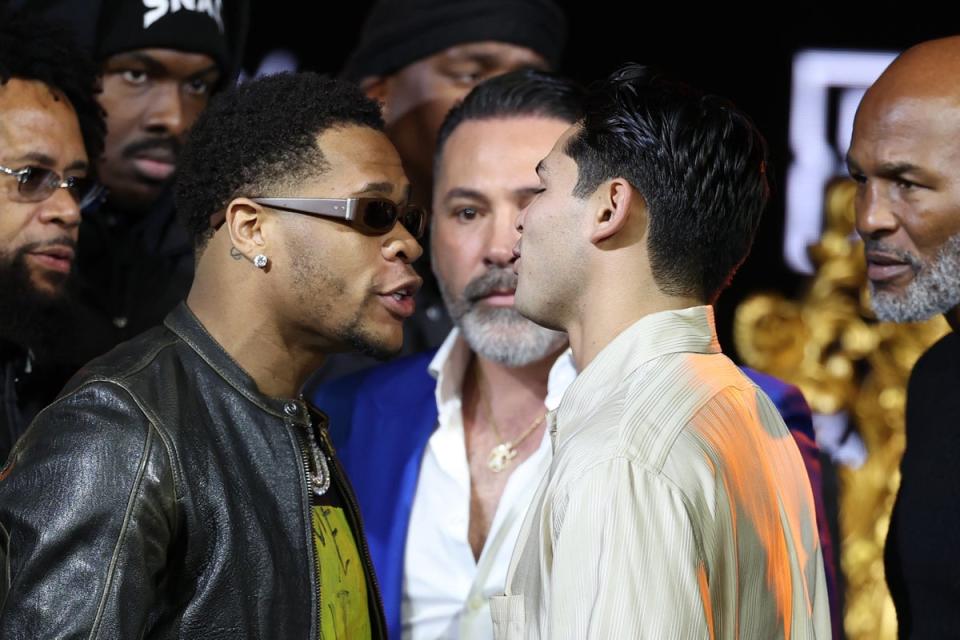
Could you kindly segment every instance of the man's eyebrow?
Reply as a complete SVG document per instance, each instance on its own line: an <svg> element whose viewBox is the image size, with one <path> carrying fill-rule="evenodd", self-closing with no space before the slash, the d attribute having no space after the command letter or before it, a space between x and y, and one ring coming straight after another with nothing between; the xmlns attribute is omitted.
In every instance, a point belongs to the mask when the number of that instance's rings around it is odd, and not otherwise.
<svg viewBox="0 0 960 640"><path fill-rule="evenodd" d="M361 188L355 191L353 195L357 196L365 194L375 194L389 199L395 191L395 185L390 182L380 181L382 182L372 182L364 184ZM409 184L404 191L404 202L408 201L411 188Z"/></svg>
<svg viewBox="0 0 960 640"><path fill-rule="evenodd" d="M481 201L485 203L488 202L488 198L481 192L467 187L456 187L451 189L445 194L443 199L444 203L457 198Z"/></svg>
<svg viewBox="0 0 960 640"><path fill-rule="evenodd" d="M486 68L494 68L507 66L528 69L546 70L547 66L541 60L522 60L519 65L510 57L505 58L500 51L492 51L485 45L475 43L473 44L461 45L448 54L448 59L457 62L472 62Z"/></svg>
<svg viewBox="0 0 960 640"><path fill-rule="evenodd" d="M215 73L219 78L220 72L219 66L217 64L213 64L213 65L192 74L186 78L189 80L200 79L211 75Z"/></svg>
<svg viewBox="0 0 960 640"><path fill-rule="evenodd" d="M45 167L53 167L56 163L55 159L45 153L36 151L30 151L12 160L12 163L32 162Z"/></svg>
<svg viewBox="0 0 960 640"><path fill-rule="evenodd" d="M515 190L514 195L522 197L525 197L538 194L542 190L538 187L524 187Z"/></svg>
<svg viewBox="0 0 960 640"><path fill-rule="evenodd" d="M393 184L386 182L375 182L371 183L367 183L357 192L364 193L374 192L377 193L391 193L393 190Z"/></svg>
<svg viewBox="0 0 960 640"><path fill-rule="evenodd" d="M876 174L885 177L898 177L910 173L924 173L922 168L909 162L886 162L881 164L877 167Z"/></svg>
<svg viewBox="0 0 960 640"><path fill-rule="evenodd" d="M119 54L113 58L112 64L121 64L128 63L135 61L145 66L150 73L157 74L167 74L169 71L165 65L160 61L148 54L136 51ZM215 73L219 78L220 70L218 65L215 63L207 67L191 74L186 78L189 80L200 79Z"/></svg>
<svg viewBox="0 0 960 640"><path fill-rule="evenodd" d="M89 168L89 165L87 161L81 160L78 159L70 163L64 170L65 172L74 171L82 171L86 172Z"/></svg>
<svg viewBox="0 0 960 640"><path fill-rule="evenodd" d="M138 51L133 51L120 54L112 58L109 64L121 64L133 62L138 62L146 67L149 72L154 73L167 73L167 67L156 59L149 55Z"/></svg>
<svg viewBox="0 0 960 640"><path fill-rule="evenodd" d="M876 166L874 173L880 177L889 178L896 178L910 173L927 175L923 168L910 162L904 161L893 161L889 162L883 162ZM849 170L854 171L862 171L858 162L848 153L846 156L846 163Z"/></svg>
<svg viewBox="0 0 960 640"><path fill-rule="evenodd" d="M464 59L477 64L485 68L491 68L501 66L501 59L499 56L485 52L479 51L474 51L472 52L467 52L463 57Z"/></svg>
<svg viewBox="0 0 960 640"><path fill-rule="evenodd" d="M43 152L31 151L11 160L11 164L30 163L34 163L45 168L53 168L56 164L56 160L50 156ZM76 159L65 168L63 172L74 171L86 171L90 168L87 160Z"/></svg>

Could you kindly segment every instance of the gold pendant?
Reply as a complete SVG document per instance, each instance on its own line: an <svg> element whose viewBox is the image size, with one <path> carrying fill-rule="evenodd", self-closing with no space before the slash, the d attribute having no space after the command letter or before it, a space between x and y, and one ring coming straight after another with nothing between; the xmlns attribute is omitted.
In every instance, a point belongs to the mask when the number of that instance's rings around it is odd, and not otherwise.
<svg viewBox="0 0 960 640"><path fill-rule="evenodd" d="M504 469L509 461L516 457L517 451L511 447L511 443L507 442L498 445L491 450L488 460L488 466L493 472L498 473Z"/></svg>

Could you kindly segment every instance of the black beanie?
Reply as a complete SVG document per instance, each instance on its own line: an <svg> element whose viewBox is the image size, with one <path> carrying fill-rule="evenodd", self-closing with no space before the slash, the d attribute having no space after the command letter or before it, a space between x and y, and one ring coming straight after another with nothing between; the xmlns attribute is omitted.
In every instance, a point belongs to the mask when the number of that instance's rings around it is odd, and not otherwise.
<svg viewBox="0 0 960 640"><path fill-rule="evenodd" d="M97 56L100 60L115 54L138 49L151 48L175 49L184 52L206 54L216 62L223 75L228 75L231 71L229 47L224 25L224 0L105 0L98 28Z"/></svg>
<svg viewBox="0 0 960 640"><path fill-rule="evenodd" d="M359 43L347 62L341 75L356 82L368 76L386 75L416 61L457 45L483 41L496 41L527 47L543 56L552 67L557 67L566 39L566 20L563 12L552 0L381 0L373 6L364 25Z"/></svg>

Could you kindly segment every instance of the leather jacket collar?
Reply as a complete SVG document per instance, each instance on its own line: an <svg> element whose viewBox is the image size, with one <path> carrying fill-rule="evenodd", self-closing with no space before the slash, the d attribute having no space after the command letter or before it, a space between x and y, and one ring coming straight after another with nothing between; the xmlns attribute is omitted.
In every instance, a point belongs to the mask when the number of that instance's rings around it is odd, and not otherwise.
<svg viewBox="0 0 960 640"><path fill-rule="evenodd" d="M292 420L299 425L307 424L309 420L307 405L302 399L269 397L261 393L255 382L210 334L186 304L182 302L166 317L164 324L187 344L236 391L271 415L284 419Z"/></svg>

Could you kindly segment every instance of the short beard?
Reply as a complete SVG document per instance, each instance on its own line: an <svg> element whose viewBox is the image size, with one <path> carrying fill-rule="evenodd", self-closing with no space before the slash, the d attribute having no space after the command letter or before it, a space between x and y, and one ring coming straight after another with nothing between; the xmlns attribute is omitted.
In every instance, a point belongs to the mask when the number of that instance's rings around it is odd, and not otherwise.
<svg viewBox="0 0 960 640"><path fill-rule="evenodd" d="M20 247L14 254L0 253L0 338L21 348L31 350L39 361L58 361L75 341L77 337L72 329L75 323L74 300L67 287L68 275L48 274L57 286L57 292L47 293L37 290L32 281L26 257L33 246Z"/></svg>
<svg viewBox="0 0 960 640"><path fill-rule="evenodd" d="M912 253L892 249L878 241L866 241L867 250L874 249L893 254L910 265L916 275L900 295L878 289L871 282L870 287L873 308L879 320L898 323L921 322L960 306L960 234L956 234L944 242L934 259L926 263Z"/></svg>
<svg viewBox="0 0 960 640"><path fill-rule="evenodd" d="M364 329L359 311L351 322L337 329L337 339L343 344L349 346L351 351L382 361L390 359L399 353L400 349L393 349L389 348Z"/></svg>
<svg viewBox="0 0 960 640"><path fill-rule="evenodd" d="M288 251L292 257L292 275L298 294L298 301L301 307L311 309L327 317L334 315L334 306L340 304L340 300L347 292L347 281L341 276L335 274L313 256L311 249L299 236L293 236L287 242ZM371 295L357 309L349 321L339 326L328 329L332 334L336 347L380 360L386 360L398 354L401 348L389 348L364 325L364 313L367 304L375 303L375 298ZM326 293L317 300L317 283L322 283Z"/></svg>
<svg viewBox="0 0 960 640"><path fill-rule="evenodd" d="M443 281L438 278L441 293L451 317L472 350L484 358L511 368L522 367L538 361L559 350L567 341L566 334L544 328L525 318L514 308L480 306L477 301L494 291L502 289L516 289L517 275L509 269L494 267L482 275L470 281L459 296L450 291Z"/></svg>

